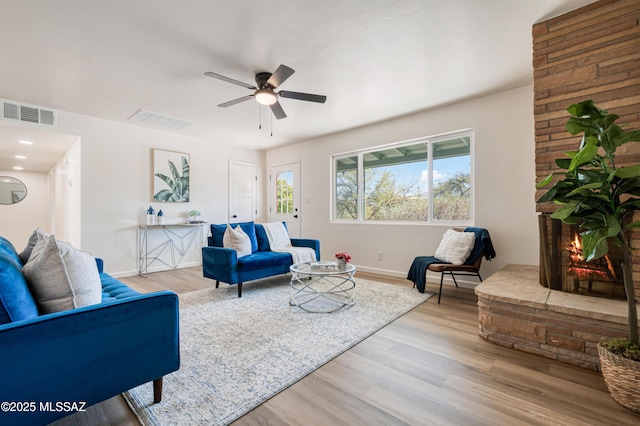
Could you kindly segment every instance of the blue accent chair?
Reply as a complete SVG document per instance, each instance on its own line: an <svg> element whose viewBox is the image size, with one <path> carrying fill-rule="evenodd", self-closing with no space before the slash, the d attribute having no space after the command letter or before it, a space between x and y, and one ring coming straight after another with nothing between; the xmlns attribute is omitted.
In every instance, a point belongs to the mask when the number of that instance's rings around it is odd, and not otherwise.
<svg viewBox="0 0 640 426"><path fill-rule="evenodd" d="M244 282L287 273L293 262L291 255L287 253L279 253L270 251L269 242L263 226L252 222L230 224L234 228L239 225L249 237L252 244L252 254L238 258L236 250L223 247L223 236L228 224L212 224L208 245L202 248L202 254L203 276L216 280L216 289L220 282L238 285L238 297L242 296L242 283ZM291 238L291 244L295 247L308 247L315 250L316 259L320 261L320 241L315 239L301 239Z"/></svg>
<svg viewBox="0 0 640 426"><path fill-rule="evenodd" d="M47 424L73 413L63 408L77 402L76 408L86 408L144 383L154 381L154 403L161 400L163 376L177 370L179 366L178 296L168 290L142 295L104 272L102 259L95 259L102 285L102 303L55 313L39 315L37 307L22 273L22 261L11 243L0 236L0 402L34 404L21 411L0 411L0 424L40 425Z"/></svg>

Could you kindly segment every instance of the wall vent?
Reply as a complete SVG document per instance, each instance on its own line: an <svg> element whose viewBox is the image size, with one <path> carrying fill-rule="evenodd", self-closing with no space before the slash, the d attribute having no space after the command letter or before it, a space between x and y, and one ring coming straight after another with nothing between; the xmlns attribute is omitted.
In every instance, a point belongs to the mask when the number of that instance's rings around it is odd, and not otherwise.
<svg viewBox="0 0 640 426"><path fill-rule="evenodd" d="M52 110L30 105L18 103L6 100L0 100L0 104L2 105L2 113L1 117L4 119L14 120L50 126L57 126L56 119L56 112Z"/></svg>

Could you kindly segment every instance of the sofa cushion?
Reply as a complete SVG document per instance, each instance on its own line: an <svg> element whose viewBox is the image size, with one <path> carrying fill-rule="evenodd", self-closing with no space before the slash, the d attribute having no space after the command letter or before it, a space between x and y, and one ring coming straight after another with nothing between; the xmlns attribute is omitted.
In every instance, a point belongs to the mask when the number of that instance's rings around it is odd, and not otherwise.
<svg viewBox="0 0 640 426"><path fill-rule="evenodd" d="M140 295L140 293L132 289L116 279L105 273L99 273L102 287L102 303L111 302L126 298Z"/></svg>
<svg viewBox="0 0 640 426"><path fill-rule="evenodd" d="M291 265L292 261L291 255L287 253L281 253L266 251L268 252L258 252L238 259L238 271L246 271L266 268L284 265Z"/></svg>
<svg viewBox="0 0 640 426"><path fill-rule="evenodd" d="M95 258L90 254L77 249L67 242L56 241L55 236L51 235L39 240L34 248L28 261L23 268L24 275L41 314L63 311L93 304L101 303L102 298L102 288Z"/></svg>
<svg viewBox="0 0 640 426"><path fill-rule="evenodd" d="M262 224L255 224L256 236L258 248L258 252L270 251L270 247L267 235Z"/></svg>
<svg viewBox="0 0 640 426"><path fill-rule="evenodd" d="M23 275L19 258L16 253L14 256L7 256L5 252L0 252L0 324L33 318L38 316L38 312L36 304L30 292Z"/></svg>
<svg viewBox="0 0 640 426"><path fill-rule="evenodd" d="M22 260L23 265L27 263L30 256L35 246L40 239L49 235L38 228L36 228L31 235L26 246L23 250L19 255Z"/></svg>
<svg viewBox="0 0 640 426"><path fill-rule="evenodd" d="M475 234L472 232L460 232L448 229L443 236L439 246L435 252L435 257L444 261L459 265L463 264L469 256L474 246L475 240Z"/></svg>
<svg viewBox="0 0 640 426"><path fill-rule="evenodd" d="M226 248L230 248L236 250L237 254L237 258L243 257L252 253L251 241L247 235L243 230L242 227L238 226L235 229L230 226L232 225L227 225L227 228L223 237L223 246Z"/></svg>
<svg viewBox="0 0 640 426"><path fill-rule="evenodd" d="M258 243L256 237L256 232L255 225L253 221L248 222L229 224L235 229L238 225L242 227L243 231L247 234L251 242L252 253L258 251ZM213 242L213 246L218 247L224 247L223 242L223 238L227 228L227 224L211 224L211 233Z"/></svg>
<svg viewBox="0 0 640 426"><path fill-rule="evenodd" d="M270 246L268 237L264 228L262 224L255 224L255 228L257 241L258 251L262 252L263 251L270 251ZM288 233L286 222L282 222L285 228Z"/></svg>
<svg viewBox="0 0 640 426"><path fill-rule="evenodd" d="M21 267L25 264L23 263L18 253L12 243L6 239L0 236L0 254L3 254L12 259Z"/></svg>

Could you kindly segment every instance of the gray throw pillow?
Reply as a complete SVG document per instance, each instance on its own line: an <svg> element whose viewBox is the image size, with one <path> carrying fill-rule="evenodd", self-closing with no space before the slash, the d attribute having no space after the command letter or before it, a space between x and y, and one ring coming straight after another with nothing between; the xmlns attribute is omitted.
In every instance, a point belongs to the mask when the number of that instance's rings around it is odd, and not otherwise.
<svg viewBox="0 0 640 426"><path fill-rule="evenodd" d="M23 265L27 263L30 256L35 246L40 239L49 235L43 231L38 227L31 235L25 248L19 255L23 263Z"/></svg>
<svg viewBox="0 0 640 426"><path fill-rule="evenodd" d="M55 236L51 235L39 239L34 248L28 261L23 268L23 273L41 314L63 311L83 306L100 303L102 298L102 290L100 278L94 257L88 253L74 248L71 244L56 240Z"/></svg>

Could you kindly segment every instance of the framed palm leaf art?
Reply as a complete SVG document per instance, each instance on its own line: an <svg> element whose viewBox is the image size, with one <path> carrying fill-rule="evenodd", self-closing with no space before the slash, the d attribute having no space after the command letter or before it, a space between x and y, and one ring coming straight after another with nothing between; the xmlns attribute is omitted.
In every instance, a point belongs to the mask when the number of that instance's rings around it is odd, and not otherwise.
<svg viewBox="0 0 640 426"><path fill-rule="evenodd" d="M190 158L189 154L158 149L153 149L153 163L152 167L153 173L152 179L153 187L152 201L157 202L189 202L190 194L190 177L189 179Z"/></svg>

